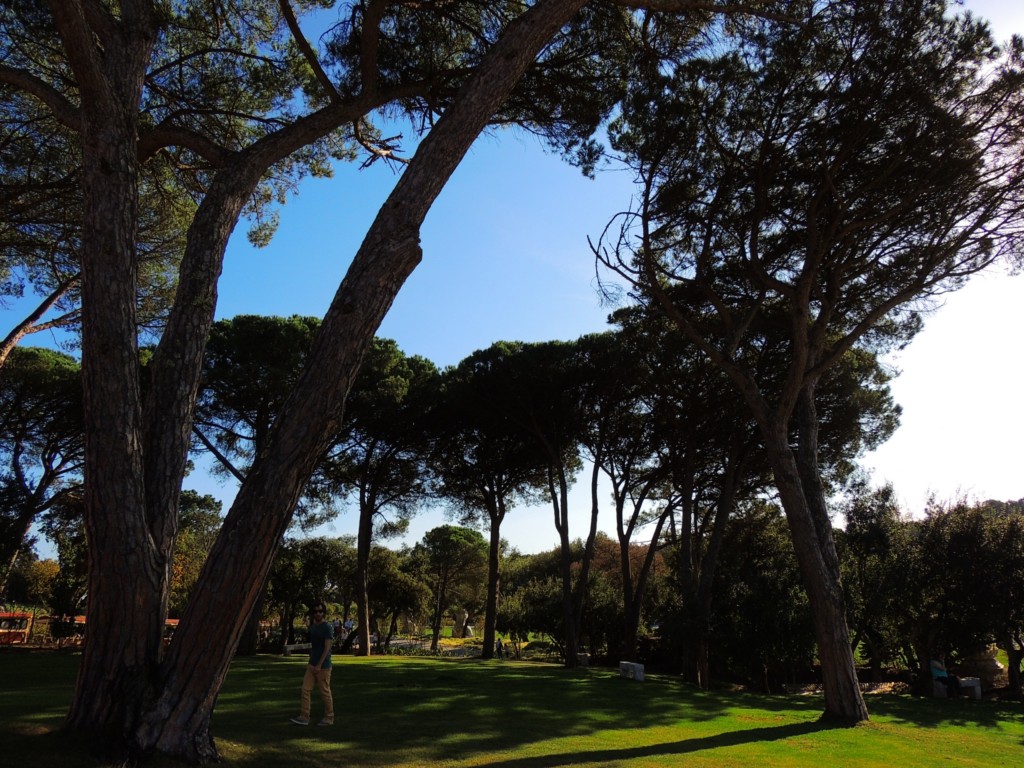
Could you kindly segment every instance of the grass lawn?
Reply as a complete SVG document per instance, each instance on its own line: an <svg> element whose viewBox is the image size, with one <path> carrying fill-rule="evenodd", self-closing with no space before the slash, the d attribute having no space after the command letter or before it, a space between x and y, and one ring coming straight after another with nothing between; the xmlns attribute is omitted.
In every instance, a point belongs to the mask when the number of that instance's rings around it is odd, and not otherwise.
<svg viewBox="0 0 1024 768"><path fill-rule="evenodd" d="M555 768L561 766L695 767L704 766L887 766L1024 766L1024 705L923 699L884 695L869 697L872 722L853 728L834 728L817 721L823 705L819 697L702 692L669 677L651 676L641 683L621 679L610 669L571 671L547 664L403 657L336 658L333 687L338 718L333 728L299 727L287 722L297 712L298 692L304 665L303 658L260 657L236 661L220 697L212 726L227 765L260 768L487 766L499 768ZM59 729L71 695L78 656L41 652L0 652L0 765L18 768L29 765L63 768L94 766ZM313 719L319 718L319 698L314 691ZM162 768L174 763L158 759L151 764Z"/></svg>

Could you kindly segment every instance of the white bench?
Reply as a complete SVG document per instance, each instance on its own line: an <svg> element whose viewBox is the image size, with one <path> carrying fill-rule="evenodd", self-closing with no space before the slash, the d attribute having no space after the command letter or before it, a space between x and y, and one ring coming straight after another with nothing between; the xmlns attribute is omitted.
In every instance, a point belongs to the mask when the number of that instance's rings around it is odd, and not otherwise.
<svg viewBox="0 0 1024 768"><path fill-rule="evenodd" d="M980 679L976 677L964 677L959 679L959 688L961 695L965 694L971 698L978 700L982 699L981 683ZM947 698L948 690L945 684L936 679L933 679L933 696L939 698Z"/></svg>
<svg viewBox="0 0 1024 768"><path fill-rule="evenodd" d="M976 677L964 677L959 679L960 693L965 694L974 699L979 700L982 698L981 683L980 679Z"/></svg>
<svg viewBox="0 0 1024 768"><path fill-rule="evenodd" d="M309 651L312 647L312 643L300 643L296 644L285 645L283 656L290 656L295 651Z"/></svg>
<svg viewBox="0 0 1024 768"><path fill-rule="evenodd" d="M644 681L644 665L639 663L632 662L620 661L619 666L619 672L621 677L638 681Z"/></svg>

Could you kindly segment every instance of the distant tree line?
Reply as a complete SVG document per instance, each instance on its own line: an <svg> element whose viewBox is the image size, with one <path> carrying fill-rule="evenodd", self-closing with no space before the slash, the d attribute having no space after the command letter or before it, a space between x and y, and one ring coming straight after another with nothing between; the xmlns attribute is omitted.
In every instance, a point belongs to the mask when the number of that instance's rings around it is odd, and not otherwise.
<svg viewBox="0 0 1024 768"><path fill-rule="evenodd" d="M319 595L356 622L359 653L386 646L402 625L427 628L436 650L442 618L459 609L482 635L482 656L490 658L498 632L513 640L542 632L570 667L586 652L598 663L634 659L677 672L703 687L715 680L740 680L773 690L783 683L814 678L816 647L807 599L783 514L770 495L770 479L756 429L720 377L677 349L657 318L630 311L615 314L616 330L567 342L495 345L442 372L422 358L408 358L389 340L377 340L355 390L347 422L304 493L298 529L286 538L268 579L248 650L255 650L261 618L275 617L279 646L293 640L307 600ZM918 521L902 518L891 488L874 489L856 472L853 458L891 434L900 413L889 397L886 373L871 356L854 350L820 389L822 418L835 442L824 443L822 473L836 493L832 511L846 523L835 533L850 621L851 648L876 677L893 666L918 675L939 647L956 660L997 641L1019 665L1024 618L1019 607L1024 546L1021 504L935 505ZM212 455L224 474L243 478L281 395L301 369L316 327L316 319L242 316L215 324L207 357L193 450ZM80 475L70 470L52 483L34 518L58 547L59 568L36 561L10 525L2 543L23 553L7 579L7 597L46 604L58 615L83 611L85 546L76 498ZM25 478L39 478L56 455L47 447L67 432L77 408L74 387L65 399L67 422L54 405L16 398L23 375L37 375L41 359L59 363L54 379L75 379L75 363L58 353L18 348L2 372L4 417L10 424L45 415L34 443L4 439L3 454L12 463L4 487L13 495ZM185 492L169 610L182 612L222 520L216 500ZM502 542L501 523L520 504L547 499L555 513L557 549L541 555L520 555ZM419 510L442 505L462 524L434 529L417 545L397 551L380 546ZM357 536L340 540L302 538L300 527L315 525L347 507L359 516ZM568 489L586 469L591 493L590 529L572 534L567 524ZM614 515L614 539L597 531L597 521ZM76 451L67 449L66 466L75 467Z"/></svg>

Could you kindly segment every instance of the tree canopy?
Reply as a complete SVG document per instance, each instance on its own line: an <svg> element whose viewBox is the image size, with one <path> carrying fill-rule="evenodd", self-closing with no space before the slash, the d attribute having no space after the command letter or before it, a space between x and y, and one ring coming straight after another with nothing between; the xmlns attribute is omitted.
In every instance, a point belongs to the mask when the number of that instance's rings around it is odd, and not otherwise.
<svg viewBox="0 0 1024 768"><path fill-rule="evenodd" d="M608 229L595 252L603 264L632 285L634 298L667 314L682 334L721 368L740 391L760 429L793 535L815 617L828 713L857 720L867 718L848 645L842 590L820 472L818 383L855 345L878 352L911 338L929 299L962 285L969 276L1003 258L1019 258L1024 244L1021 212L1024 169L1020 50L999 51L983 23L949 14L945 0L865 3L815 2L790 3L787 11L801 22L743 18L694 56L662 58L631 80L629 95L611 129L612 144L638 172L638 206ZM775 339L786 353L764 361L764 341Z"/></svg>

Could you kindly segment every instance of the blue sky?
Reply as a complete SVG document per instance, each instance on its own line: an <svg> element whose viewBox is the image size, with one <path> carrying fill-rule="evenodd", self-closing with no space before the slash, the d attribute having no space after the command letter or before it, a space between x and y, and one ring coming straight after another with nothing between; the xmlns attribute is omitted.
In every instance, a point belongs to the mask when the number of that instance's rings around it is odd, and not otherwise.
<svg viewBox="0 0 1024 768"><path fill-rule="evenodd" d="M500 130L478 141L429 213L422 235L424 259L402 290L378 334L395 339L407 354L420 354L445 367L498 340L570 339L605 328L608 309L599 302L587 237L596 238L613 213L629 206L633 180L628 172L611 170L590 181L547 151L532 137ZM910 346L889 360L901 372L891 388L904 409L902 426L893 438L863 461L878 481L892 481L908 513L921 513L928 496L1015 499L1024 497L1024 405L1019 395L1024 344L1024 279L995 273L978 277L965 289L949 297ZM341 168L334 179L309 181L281 212L281 231L269 247L258 252L248 247L240 225L229 250L218 317L245 312L269 314L324 313L347 263L396 177L380 163L369 169ZM515 510L502 526L505 537L524 552L553 548L557 540L548 506ZM966 7L992 22L997 39L1024 32L1024 4L1002 0L971 0ZM583 480L572 495L572 536L584 535L590 500ZM439 510L416 518L407 538L414 541L445 518ZM348 511L320 532L336 535L354 532L354 515ZM611 533L614 524L609 510L600 527ZM223 486L215 493L229 496L234 490Z"/></svg>
<svg viewBox="0 0 1024 768"><path fill-rule="evenodd" d="M603 306L596 288L594 262L586 236L596 239L612 214L630 205L633 175L625 171L607 171L591 181L545 148L535 137L501 129L478 140L429 213L422 232L423 261L403 287L377 335L395 339L406 354L420 354L441 367L457 364L464 357L499 340L539 341L576 338L585 333L606 330L609 307ZM248 245L242 222L232 237L221 282L218 319L244 313L323 315L364 233L397 178L385 165L378 163L362 171L353 166L340 167L333 179L307 181L281 212L280 230L269 246L257 250ZM502 526L505 537L523 552L535 552L554 547L558 542L549 506L515 509ZM196 475L185 480L185 486L224 499L226 509L236 486ZM433 509L415 517L404 541L415 542L429 529L446 522L443 509ZM585 481L579 484L569 504L575 511L572 529L583 536L590 503ZM329 536L355 533L357 523L351 508L315 533ZM610 517L602 528L611 531Z"/></svg>
<svg viewBox="0 0 1024 768"><path fill-rule="evenodd" d="M422 233L424 259L403 288L378 334L395 339L406 353L422 355L444 367L497 340L570 339L605 328L609 309L599 302L587 237L596 238L614 213L629 206L632 187L629 173L611 170L590 181L544 149L534 137L499 130L477 142L429 214ZM902 372L891 388L904 410L903 425L887 444L864 460L879 481L892 480L908 512L920 512L930 491L945 499L962 492L974 498L1024 498L1024 403L1020 397L1024 332L1024 279L992 273L978 278L931 317L917 340L890 360ZM362 237L397 177L380 162L365 170L340 165L333 179L308 179L282 210L279 232L268 248L254 249L245 240L245 221L238 225L229 247L220 286L218 319L245 313L272 315L323 315ZM548 506L514 510L502 527L506 539L526 553L555 547L557 540ZM1024 3L1001 0L972 0L967 7L992 20L998 38L1024 32ZM211 479L199 471L186 479L185 486L222 498L226 510L235 491L234 483ZM572 536L583 536L589 501L583 481L572 496ZM318 533L337 535L355 532L355 515L349 510ZM445 521L442 511L435 511L415 519L408 540ZM601 527L610 532L613 525L609 508Z"/></svg>
<svg viewBox="0 0 1024 768"><path fill-rule="evenodd" d="M378 334L396 339L407 354L421 354L441 366L454 364L475 350L502 338L530 341L574 337L604 327L609 308L601 306L594 284L594 266L585 237L599 235L610 213L630 204L631 176L620 170L589 180L543 147L535 137L504 129L479 139L427 216L421 240L425 258L402 289ZM254 250L244 238L244 222L235 230L226 258L217 315L226 318L242 313L323 315L362 237L398 177L380 162L361 172L356 166L340 166L332 179L309 180L281 211L281 227L269 247Z"/></svg>

